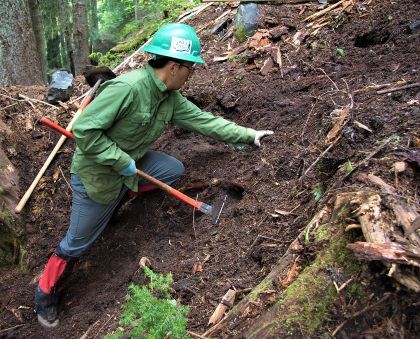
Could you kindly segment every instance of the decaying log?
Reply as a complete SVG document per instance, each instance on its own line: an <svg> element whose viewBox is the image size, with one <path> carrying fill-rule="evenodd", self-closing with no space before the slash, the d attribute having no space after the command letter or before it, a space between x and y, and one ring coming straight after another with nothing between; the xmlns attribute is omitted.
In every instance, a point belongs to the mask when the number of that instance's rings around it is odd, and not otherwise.
<svg viewBox="0 0 420 339"><path fill-rule="evenodd" d="M275 289L277 301L272 307L253 320L252 326L247 329L245 324L240 331L240 337L253 338L286 336L291 326L299 326L300 333L309 337L312 333L310 328L305 328L306 321L311 321L311 315L316 313L315 309L309 308L301 303L323 303L327 305L337 299L335 288L325 273L325 265L330 266L335 262L336 253L341 253L345 248L356 249L356 256L392 263L393 269L388 274L401 284L415 291L419 291L420 283L416 275L419 271L420 259L420 249L406 238L391 233L399 229L396 215L393 208L388 208L383 202L388 195L396 199L395 204L402 203L397 195L385 193L385 198L376 192L366 191L345 193L337 195L333 208L326 206L318 212L287 250L267 277L229 311L221 321L205 332L204 336L214 337L232 326L239 330L238 323L244 323L249 314L260 313L259 307L264 307L264 296ZM332 232L331 236L324 249L320 250L314 262L303 269L301 273L289 284L281 285L282 277L286 277L297 256L297 251L302 247L300 239L304 239L307 234L317 229L317 225L328 225ZM340 221L344 218L343 213L356 215L365 236L369 242L351 244L346 246L346 242L342 240L346 233ZM299 316L299 310L304 308L308 317L302 322L295 323L295 319ZM397 239L405 239L401 243L397 243ZM306 296L307 300L300 299L302 295ZM393 191L389 186L387 192ZM343 249L336 247L342 244ZM379 147L385 147L386 142Z"/></svg>
<svg viewBox="0 0 420 339"><path fill-rule="evenodd" d="M233 307L234 299L235 299L236 291L232 289L229 289L224 296L214 312L210 318L208 324L211 325L217 324L222 318L225 313L227 309L229 309Z"/></svg>
<svg viewBox="0 0 420 339"><path fill-rule="evenodd" d="M409 205L401 199L396 197L396 190L391 185L387 184L384 180L379 177L372 174L360 173L357 177L357 179L363 182L368 183L372 183L380 188L383 192L387 194L384 199L384 204L390 208L393 212L398 224L404 229L404 234L411 243L416 246L420 247L420 238L416 232L412 230L414 229L413 225L419 216L415 208Z"/></svg>
<svg viewBox="0 0 420 339"><path fill-rule="evenodd" d="M407 250L403 248L403 246L395 242L389 242L380 244L376 243L364 242L355 242L346 246L351 249L358 258L366 260L378 260L386 262L398 263L420 267L420 261L418 255Z"/></svg>
<svg viewBox="0 0 420 339"><path fill-rule="evenodd" d="M417 232L412 232L413 227L413 223L419 218L419 214L417 212L413 207L402 201L394 196L387 196L384 200L386 204L391 207L395 215L397 221L404 231L404 234L409 241L414 245L420 248L420 238Z"/></svg>
<svg viewBox="0 0 420 339"><path fill-rule="evenodd" d="M358 193L352 203L360 203L360 207L358 209L357 215L360 222L364 237L368 242L375 243L385 243L390 242L390 238L388 234L388 223L384 219L384 215L381 210L381 198L379 194L373 193Z"/></svg>
<svg viewBox="0 0 420 339"><path fill-rule="evenodd" d="M416 292L420 292L420 282L418 272L413 272L410 270L404 269L404 271L402 270L400 266L396 264L392 264L392 266L388 274L388 276L392 277L394 279L404 286Z"/></svg>
<svg viewBox="0 0 420 339"><path fill-rule="evenodd" d="M301 231L296 240L292 242L286 252L278 261L276 265L268 275L247 295L230 310L221 321L213 326L204 333L203 336L211 337L223 330L230 323L234 321L238 318L242 318L248 307L266 293L267 290L272 290L274 283L279 281L279 277L284 276L290 269L294 263L297 256L294 250L298 247L299 239L303 238L307 229L326 222L331 214L331 208L327 205L315 215L305 228Z"/></svg>

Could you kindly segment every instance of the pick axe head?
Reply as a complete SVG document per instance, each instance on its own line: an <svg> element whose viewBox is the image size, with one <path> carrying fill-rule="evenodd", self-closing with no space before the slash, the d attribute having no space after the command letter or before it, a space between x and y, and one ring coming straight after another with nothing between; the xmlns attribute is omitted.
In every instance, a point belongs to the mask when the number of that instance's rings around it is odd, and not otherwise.
<svg viewBox="0 0 420 339"><path fill-rule="evenodd" d="M96 67L94 66L87 66L83 72L83 77L84 75L86 82L90 85L88 86L93 87L95 85L98 80L102 80L102 83L108 80L115 79L116 75L112 70L107 67L103 66Z"/></svg>

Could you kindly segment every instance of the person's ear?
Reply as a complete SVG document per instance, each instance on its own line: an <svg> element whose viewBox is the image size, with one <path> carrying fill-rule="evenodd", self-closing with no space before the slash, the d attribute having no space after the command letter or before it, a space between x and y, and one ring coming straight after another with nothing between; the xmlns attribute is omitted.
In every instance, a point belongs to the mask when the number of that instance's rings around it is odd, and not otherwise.
<svg viewBox="0 0 420 339"><path fill-rule="evenodd" d="M170 63L169 70L171 75L174 76L175 76L176 68L178 65L174 62L170 62L169 65Z"/></svg>

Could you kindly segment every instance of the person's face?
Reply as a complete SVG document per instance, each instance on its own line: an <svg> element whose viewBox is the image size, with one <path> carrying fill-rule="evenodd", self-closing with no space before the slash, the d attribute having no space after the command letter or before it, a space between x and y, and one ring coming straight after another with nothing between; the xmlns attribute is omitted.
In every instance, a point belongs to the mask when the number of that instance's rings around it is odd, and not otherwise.
<svg viewBox="0 0 420 339"><path fill-rule="evenodd" d="M171 70L172 74L172 76L170 84L171 89L177 90L181 88L188 79L190 75L194 72L194 63L186 61L180 61L179 63L175 62L171 62L172 64Z"/></svg>

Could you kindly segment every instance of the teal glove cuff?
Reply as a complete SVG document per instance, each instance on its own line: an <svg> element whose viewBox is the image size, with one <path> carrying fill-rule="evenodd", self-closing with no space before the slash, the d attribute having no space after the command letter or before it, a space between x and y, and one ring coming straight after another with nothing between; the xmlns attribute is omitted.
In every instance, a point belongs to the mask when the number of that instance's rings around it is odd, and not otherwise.
<svg viewBox="0 0 420 339"><path fill-rule="evenodd" d="M128 166L123 169L119 172L120 175L127 176L132 176L136 175L137 171L136 165L134 160L132 158Z"/></svg>

